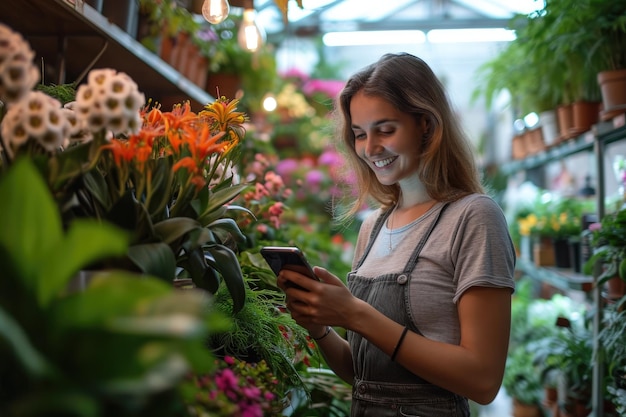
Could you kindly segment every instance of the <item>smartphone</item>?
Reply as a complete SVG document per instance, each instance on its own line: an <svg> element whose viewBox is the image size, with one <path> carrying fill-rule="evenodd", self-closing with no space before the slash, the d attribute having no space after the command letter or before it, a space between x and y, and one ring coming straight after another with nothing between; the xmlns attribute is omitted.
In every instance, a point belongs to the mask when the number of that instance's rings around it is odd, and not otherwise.
<svg viewBox="0 0 626 417"><path fill-rule="evenodd" d="M266 246L261 248L260 252L272 270L277 276L282 269L287 269L295 271L307 276L312 279L318 280L314 273L312 268L306 259L303 253L299 248L295 247Z"/></svg>

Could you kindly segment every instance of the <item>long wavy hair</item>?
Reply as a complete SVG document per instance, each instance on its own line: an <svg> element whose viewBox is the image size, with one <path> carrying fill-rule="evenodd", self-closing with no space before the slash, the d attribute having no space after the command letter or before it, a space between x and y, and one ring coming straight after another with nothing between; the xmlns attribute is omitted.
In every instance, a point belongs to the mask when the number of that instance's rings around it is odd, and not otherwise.
<svg viewBox="0 0 626 417"><path fill-rule="evenodd" d="M355 176L357 188L351 198L355 198L338 217L345 220L352 216L373 198L384 209L396 204L400 196L399 185L383 185L377 179L375 174L355 151L355 138L352 128L350 105L352 98L359 92L384 99L400 111L413 115L418 122L421 117L428 117L430 129L426 138L415 137L416 145L423 140L419 176L431 198L440 201L453 201L471 193L485 193L475 163L473 150L456 116L443 86L431 69L422 59L407 53L384 54L377 62L355 73L347 82L339 96L334 109L336 132L347 161L347 169Z"/></svg>

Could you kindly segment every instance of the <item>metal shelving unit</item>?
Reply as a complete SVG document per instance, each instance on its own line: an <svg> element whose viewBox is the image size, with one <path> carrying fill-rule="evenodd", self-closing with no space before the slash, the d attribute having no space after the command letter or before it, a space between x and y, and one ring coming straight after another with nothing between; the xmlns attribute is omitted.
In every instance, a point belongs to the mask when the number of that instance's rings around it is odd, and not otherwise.
<svg viewBox="0 0 626 417"><path fill-rule="evenodd" d="M0 21L20 33L26 38L37 55L37 62L45 69L44 73L50 79L44 79L45 83L63 84L77 81L90 67L97 68L109 67L126 73L133 78L146 97L160 102L165 107L188 100L196 110L213 100L212 96L186 78L91 6L85 4L80 8L76 8L64 0L21 0L0 2Z"/></svg>
<svg viewBox="0 0 626 417"><path fill-rule="evenodd" d="M504 165L503 170L508 174L512 174L522 171L540 168L549 163L583 152L594 152L596 165L598 218L602 218L605 213L605 197L604 159L607 145L619 141L626 140L626 114L622 114L611 121L600 123L594 126L592 130L540 153L521 160L516 160ZM573 290L583 291L591 297L591 308L596 311L593 323L594 351L597 352L599 348L597 336L601 327L602 319L603 300L600 287L595 286L595 278L552 267L538 267L529 259L521 257L517 263L517 268L532 278L564 291ZM604 374L601 356L593 354L595 358L593 374L592 401L592 412L589 417L604 417L604 388L603 384Z"/></svg>

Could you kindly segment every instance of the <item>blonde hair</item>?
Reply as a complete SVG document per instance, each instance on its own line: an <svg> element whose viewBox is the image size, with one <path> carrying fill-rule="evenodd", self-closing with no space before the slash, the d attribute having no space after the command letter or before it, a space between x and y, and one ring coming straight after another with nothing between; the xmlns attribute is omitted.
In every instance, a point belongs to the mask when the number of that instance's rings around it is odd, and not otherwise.
<svg viewBox="0 0 626 417"><path fill-rule="evenodd" d="M340 147L345 155L348 169L355 175L357 191L345 211L337 216L345 220L357 213L363 206L373 199L384 209L396 204L400 196L400 189L398 185L383 185L377 179L374 173L355 151L355 138L352 128L350 109L350 103L355 94L361 91L367 95L381 98L389 102L399 110L413 115L418 121L422 117L428 117L430 129L427 137L415 137L416 142L423 140L419 176L431 198L440 201L453 201L471 193L484 193L475 162L472 147L453 112L452 107L443 86L431 69L423 60L408 53L384 54L377 62L356 73L349 79L338 97L334 112L336 123L337 137L341 139Z"/></svg>

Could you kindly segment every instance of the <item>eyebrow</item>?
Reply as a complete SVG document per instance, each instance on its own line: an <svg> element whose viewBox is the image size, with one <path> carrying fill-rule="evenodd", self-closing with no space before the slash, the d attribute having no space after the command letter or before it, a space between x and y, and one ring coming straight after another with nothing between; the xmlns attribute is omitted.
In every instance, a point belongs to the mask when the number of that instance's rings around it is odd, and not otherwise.
<svg viewBox="0 0 626 417"><path fill-rule="evenodd" d="M394 119L384 119L377 121L372 124L373 127L381 125L387 123L391 122L395 122L398 120ZM360 125L352 124L351 127L353 129L358 129L365 130L359 126Z"/></svg>

